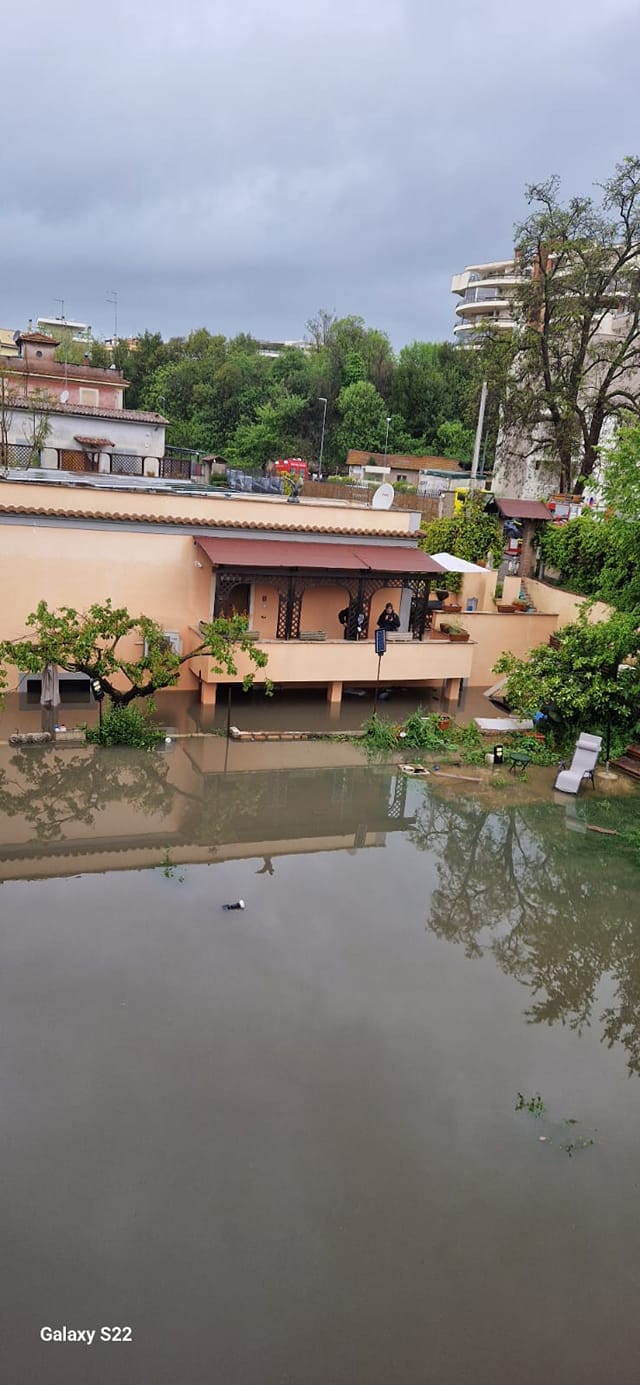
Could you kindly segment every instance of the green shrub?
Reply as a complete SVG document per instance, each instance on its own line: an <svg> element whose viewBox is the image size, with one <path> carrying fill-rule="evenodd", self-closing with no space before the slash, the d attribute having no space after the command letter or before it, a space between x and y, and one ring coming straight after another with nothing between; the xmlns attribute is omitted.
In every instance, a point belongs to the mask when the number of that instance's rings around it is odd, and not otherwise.
<svg viewBox="0 0 640 1385"><path fill-rule="evenodd" d="M373 754L395 749L398 743L398 735L397 728L390 722L379 718L377 713L373 713L363 724L364 741L366 749Z"/></svg>
<svg viewBox="0 0 640 1385"><path fill-rule="evenodd" d="M87 728L86 738L89 743L106 746L124 745L144 749L151 749L164 739L163 733L150 719L149 713L131 704L127 705L111 704L103 714L100 724L91 728Z"/></svg>

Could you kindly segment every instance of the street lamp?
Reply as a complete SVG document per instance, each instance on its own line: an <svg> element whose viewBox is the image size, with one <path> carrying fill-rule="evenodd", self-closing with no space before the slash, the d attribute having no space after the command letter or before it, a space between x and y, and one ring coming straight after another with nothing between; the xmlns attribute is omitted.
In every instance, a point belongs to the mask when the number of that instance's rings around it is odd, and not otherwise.
<svg viewBox="0 0 640 1385"><path fill-rule="evenodd" d="M386 427L385 450L384 454L386 463L388 449L389 427L390 429L391 416L386 417Z"/></svg>
<svg viewBox="0 0 640 1385"><path fill-rule="evenodd" d="M325 430L327 406L327 399L323 397L320 397L318 402L323 403L323 414L320 451L319 458L318 471L319 479L322 479L322 470Z"/></svg>

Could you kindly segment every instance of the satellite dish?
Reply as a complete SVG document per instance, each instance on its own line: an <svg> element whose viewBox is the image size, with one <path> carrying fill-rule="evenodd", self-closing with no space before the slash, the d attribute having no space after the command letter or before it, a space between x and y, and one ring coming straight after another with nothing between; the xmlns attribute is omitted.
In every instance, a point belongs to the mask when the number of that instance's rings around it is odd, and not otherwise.
<svg viewBox="0 0 640 1385"><path fill-rule="evenodd" d="M60 396L60 401L64 404L68 403L69 397L69 390L65 388L62 392Z"/></svg>
<svg viewBox="0 0 640 1385"><path fill-rule="evenodd" d="M386 510L392 507L395 494L393 487L390 483L384 482L378 487L373 496L371 504L373 509L380 510Z"/></svg>

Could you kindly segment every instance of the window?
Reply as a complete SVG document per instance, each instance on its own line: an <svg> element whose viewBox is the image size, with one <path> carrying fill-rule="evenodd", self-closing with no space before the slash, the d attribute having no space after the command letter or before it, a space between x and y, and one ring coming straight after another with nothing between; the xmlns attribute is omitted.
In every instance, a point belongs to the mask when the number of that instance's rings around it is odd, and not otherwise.
<svg viewBox="0 0 640 1385"><path fill-rule="evenodd" d="M89 388L81 387L79 392L80 396L80 404L87 406L99 406L99 390L96 388Z"/></svg>

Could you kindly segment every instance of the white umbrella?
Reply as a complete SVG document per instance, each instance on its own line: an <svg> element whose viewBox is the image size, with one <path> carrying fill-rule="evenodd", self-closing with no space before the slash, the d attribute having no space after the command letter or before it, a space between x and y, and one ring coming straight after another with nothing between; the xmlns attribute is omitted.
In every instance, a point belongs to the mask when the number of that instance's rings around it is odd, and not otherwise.
<svg viewBox="0 0 640 1385"><path fill-rule="evenodd" d="M41 677L41 694L40 703L42 707L55 708L60 705L60 701L59 678L56 666L50 661L45 664Z"/></svg>

